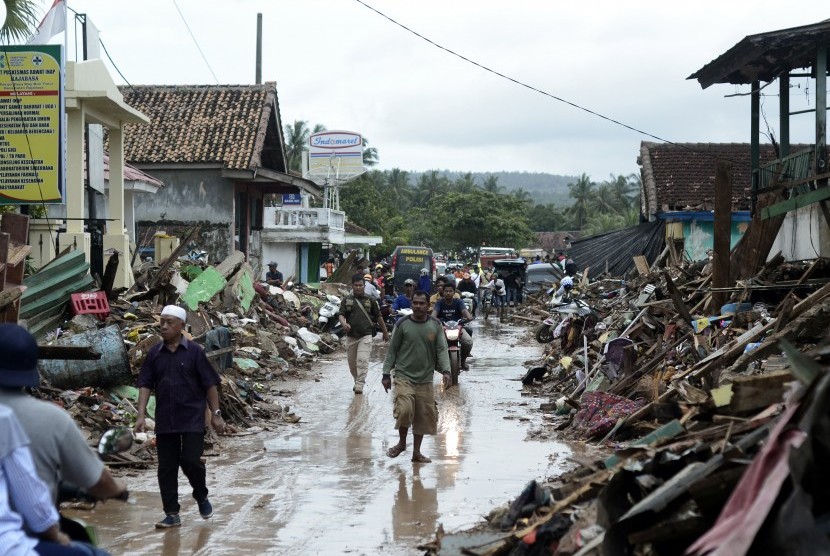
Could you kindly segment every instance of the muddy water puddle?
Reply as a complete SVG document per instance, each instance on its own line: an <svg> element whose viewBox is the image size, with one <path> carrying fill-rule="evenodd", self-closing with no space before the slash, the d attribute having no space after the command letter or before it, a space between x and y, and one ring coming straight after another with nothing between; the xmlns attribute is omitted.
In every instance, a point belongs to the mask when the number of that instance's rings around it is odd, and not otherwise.
<svg viewBox="0 0 830 556"><path fill-rule="evenodd" d="M98 525L102 544L116 554L420 554L415 546L430 539L440 522L446 531L455 531L479 523L491 508L513 499L530 479L553 475L571 449L560 443L524 441L529 423L519 419L539 420L534 403L521 396L522 362L540 356L541 347L520 341L521 328L477 322L471 372L462 373L459 388L442 389L437 374L435 384L439 413L438 435L425 438L422 451L434 461L430 464L411 463L411 434L407 450L394 460L384 454L398 439L392 415L392 396L380 386L381 360L385 347L377 343L363 395L353 395L344 353L314 367L319 381L305 380L288 385L296 390L290 408L303 418L300 424L251 436L223 439L222 456L208 458L208 480L215 517L206 521L199 518L185 478L180 476L183 528L159 533L152 524L162 517L154 468L127 480L138 504L132 506L110 503L100 507L86 519Z"/></svg>

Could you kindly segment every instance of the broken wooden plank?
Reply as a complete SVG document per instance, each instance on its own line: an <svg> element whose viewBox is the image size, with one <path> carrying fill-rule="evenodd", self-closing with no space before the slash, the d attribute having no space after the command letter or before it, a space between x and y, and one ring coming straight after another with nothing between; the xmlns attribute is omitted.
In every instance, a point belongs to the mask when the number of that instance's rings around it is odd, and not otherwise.
<svg viewBox="0 0 830 556"><path fill-rule="evenodd" d="M650 272L649 266L646 257L643 255L635 255L633 259L635 266L641 276L648 275Z"/></svg>
<svg viewBox="0 0 830 556"><path fill-rule="evenodd" d="M668 273L664 271L663 273L669 292L670 297L671 297L676 309L686 323L691 323L692 319L691 315L683 300L682 295L672 280Z"/></svg>

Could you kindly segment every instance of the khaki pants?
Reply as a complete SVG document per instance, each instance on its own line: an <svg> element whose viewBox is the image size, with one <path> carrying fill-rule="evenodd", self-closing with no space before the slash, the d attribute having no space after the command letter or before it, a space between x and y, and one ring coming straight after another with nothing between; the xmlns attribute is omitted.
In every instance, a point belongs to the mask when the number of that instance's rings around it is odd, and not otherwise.
<svg viewBox="0 0 830 556"><path fill-rule="evenodd" d="M434 398L434 388L431 382L422 384L414 383L402 378L395 377L393 384L394 399L393 404L393 415L396 421L395 425L396 429L411 427L414 435L435 435L437 431L438 414L437 405Z"/></svg>
<svg viewBox="0 0 830 556"><path fill-rule="evenodd" d="M367 335L359 338L346 336L347 359L350 372L354 380L354 388L363 390L368 370L372 341L372 335Z"/></svg>

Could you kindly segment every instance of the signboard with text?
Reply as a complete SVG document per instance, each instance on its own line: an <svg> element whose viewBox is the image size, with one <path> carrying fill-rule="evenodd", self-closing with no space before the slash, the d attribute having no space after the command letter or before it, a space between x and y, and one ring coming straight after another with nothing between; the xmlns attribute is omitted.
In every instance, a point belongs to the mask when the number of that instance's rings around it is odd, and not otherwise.
<svg viewBox="0 0 830 556"><path fill-rule="evenodd" d="M282 205L302 205L302 199L301 194L297 193L295 194L282 194Z"/></svg>
<svg viewBox="0 0 830 556"><path fill-rule="evenodd" d="M63 203L64 182L63 97L62 47L57 45L0 46L0 204Z"/></svg>
<svg viewBox="0 0 830 556"><path fill-rule="evenodd" d="M362 136L358 133L347 131L331 131L327 130L310 135L309 141L309 160L308 175L332 179L336 178L345 179L364 173Z"/></svg>

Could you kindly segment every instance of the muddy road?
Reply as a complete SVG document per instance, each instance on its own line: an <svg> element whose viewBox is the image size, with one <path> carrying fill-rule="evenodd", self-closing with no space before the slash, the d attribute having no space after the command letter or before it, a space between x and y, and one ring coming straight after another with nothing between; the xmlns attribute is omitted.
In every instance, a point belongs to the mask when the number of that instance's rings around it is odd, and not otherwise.
<svg viewBox="0 0 830 556"><path fill-rule="evenodd" d="M343 351L316 366L317 381L306 378L285 386L294 389L290 409L303 418L301 423L249 436L223 438L218 456L208 457L208 484L215 517L202 521L185 478L180 473L181 528L158 532L152 526L162 515L154 467L127 478L136 505L109 502L81 516L97 525L101 545L116 554L146 555L335 554L420 554L415 546L431 538L439 523L449 532L477 524L493 507L514 498L530 479L554 475L571 451L564 444L524 440L539 419L538 401L521 396L522 362L540 356L541 346L528 343L525 328L498 323L491 318L489 322L475 321L474 348L470 372L462 373L459 387L444 390L436 373L435 386L440 415L438 436L424 438L423 452L434 461L430 464L411 463L411 434L407 451L396 459L387 458L384 451L398 440L391 409L392 397L379 384L385 346L376 342L364 395L354 395Z"/></svg>

